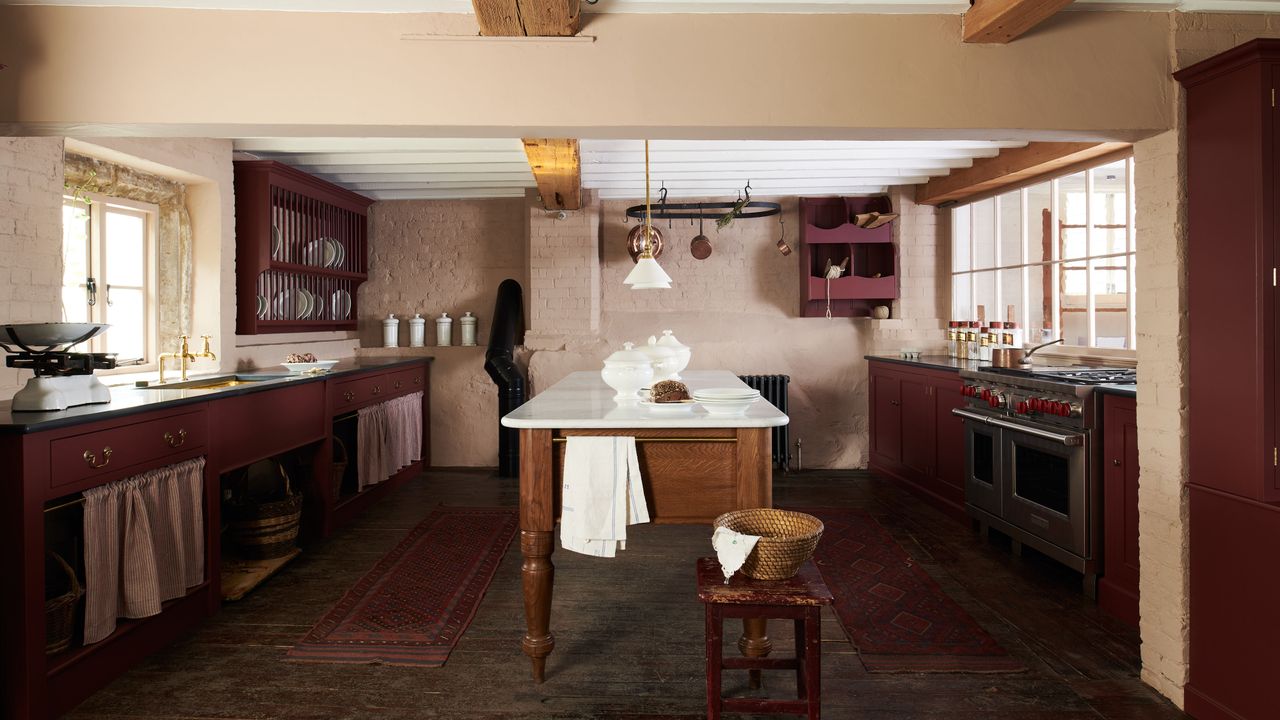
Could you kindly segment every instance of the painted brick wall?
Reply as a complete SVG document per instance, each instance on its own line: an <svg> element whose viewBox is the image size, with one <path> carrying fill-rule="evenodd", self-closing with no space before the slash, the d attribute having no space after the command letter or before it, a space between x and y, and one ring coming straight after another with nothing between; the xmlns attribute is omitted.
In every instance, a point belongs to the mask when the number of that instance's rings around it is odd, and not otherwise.
<svg viewBox="0 0 1280 720"><path fill-rule="evenodd" d="M61 241L61 208L63 188L63 142L61 138L38 138L13 137L0 139L0 323L36 322L61 320L60 293L62 266ZM9 398L31 377L29 372L0 367L0 400Z"/></svg>
<svg viewBox="0 0 1280 720"><path fill-rule="evenodd" d="M525 292L526 307L529 293L526 228L529 216L523 199L479 199L473 200L376 202L370 209L370 278L360 287L359 300L362 354L375 356L434 355L431 377L432 462L440 467L491 466L497 465L497 389L482 367L498 283L507 278L517 278ZM393 312L400 319L400 345L409 345L408 319L416 312L427 318L426 343L435 346L435 318L445 311L457 319L467 310L478 316L478 347L459 347L461 329L456 320L453 326L453 347L382 351L382 318Z"/></svg>
<svg viewBox="0 0 1280 720"><path fill-rule="evenodd" d="M598 235L600 227L600 211L591 193L583 191L582 210L567 212L562 220L557 213L546 211L531 191L526 201L528 220L529 273L529 331L541 339L530 342L545 342L548 336L591 336L600 330L601 296L601 274Z"/></svg>

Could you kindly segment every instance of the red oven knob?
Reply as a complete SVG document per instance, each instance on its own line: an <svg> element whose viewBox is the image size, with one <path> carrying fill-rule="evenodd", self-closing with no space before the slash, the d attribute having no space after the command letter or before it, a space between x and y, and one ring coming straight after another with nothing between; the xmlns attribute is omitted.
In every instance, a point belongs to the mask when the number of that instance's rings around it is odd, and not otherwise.
<svg viewBox="0 0 1280 720"><path fill-rule="evenodd" d="M1017 414L1027 414L1029 409L1027 401L1021 401L1017 403L1016 410Z"/></svg>
<svg viewBox="0 0 1280 720"><path fill-rule="evenodd" d="M991 400L992 396L991 390L983 388L982 393L982 399L989 401Z"/></svg>
<svg viewBox="0 0 1280 720"><path fill-rule="evenodd" d="M1058 416L1062 416L1064 417L1070 415L1069 404L1061 402L1057 402L1055 405L1055 412Z"/></svg>
<svg viewBox="0 0 1280 720"><path fill-rule="evenodd" d="M1028 407L1030 411L1034 412L1038 412L1042 410L1042 400L1039 398L1030 398L1028 401Z"/></svg>

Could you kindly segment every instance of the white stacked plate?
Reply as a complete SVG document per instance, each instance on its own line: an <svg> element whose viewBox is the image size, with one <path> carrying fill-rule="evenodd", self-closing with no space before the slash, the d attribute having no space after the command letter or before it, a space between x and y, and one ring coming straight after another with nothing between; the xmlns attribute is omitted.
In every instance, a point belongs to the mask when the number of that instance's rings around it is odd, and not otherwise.
<svg viewBox="0 0 1280 720"><path fill-rule="evenodd" d="M647 400L640 400L638 404L655 414L672 415L681 415L691 413L696 406L697 408L697 402L693 400L684 400L673 402L660 403Z"/></svg>
<svg viewBox="0 0 1280 720"><path fill-rule="evenodd" d="M751 405L760 399L759 391L748 388L708 388L691 391L693 399L705 409L710 415L743 415Z"/></svg>

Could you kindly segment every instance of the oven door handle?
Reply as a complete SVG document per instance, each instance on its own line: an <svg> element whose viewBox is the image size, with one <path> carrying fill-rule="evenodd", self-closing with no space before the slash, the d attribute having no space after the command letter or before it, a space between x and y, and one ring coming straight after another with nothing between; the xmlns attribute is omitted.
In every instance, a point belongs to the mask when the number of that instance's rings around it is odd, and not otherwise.
<svg viewBox="0 0 1280 720"><path fill-rule="evenodd" d="M1061 434L982 415L960 408L954 408L950 411L955 415L967 419L1034 436L1040 438L1060 443L1066 446L1080 446L1084 444L1084 435L1078 434Z"/></svg>

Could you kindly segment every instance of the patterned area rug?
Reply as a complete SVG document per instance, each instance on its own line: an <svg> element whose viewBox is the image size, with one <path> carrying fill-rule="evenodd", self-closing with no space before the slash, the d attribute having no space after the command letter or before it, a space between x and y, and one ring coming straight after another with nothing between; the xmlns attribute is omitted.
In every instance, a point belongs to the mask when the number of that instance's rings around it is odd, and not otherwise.
<svg viewBox="0 0 1280 720"><path fill-rule="evenodd" d="M436 667L444 664L459 637L466 630L517 528L517 511L509 509L438 507L354 586L288 654L289 659L321 662Z"/></svg>
<svg viewBox="0 0 1280 720"><path fill-rule="evenodd" d="M865 511L851 509L811 508L803 510L822 519L826 529L813 557L834 597L833 608L868 672L1015 672L1027 669L1009 654L917 564L878 522Z"/></svg>

